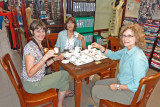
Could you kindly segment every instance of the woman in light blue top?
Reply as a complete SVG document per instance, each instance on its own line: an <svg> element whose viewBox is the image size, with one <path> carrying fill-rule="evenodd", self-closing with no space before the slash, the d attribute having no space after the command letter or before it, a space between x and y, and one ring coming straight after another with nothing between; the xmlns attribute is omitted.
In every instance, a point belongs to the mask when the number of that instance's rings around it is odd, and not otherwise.
<svg viewBox="0 0 160 107"><path fill-rule="evenodd" d="M111 101L120 103L128 105L130 104L134 96L134 95L138 88L140 80L144 77L146 76L146 72L148 71L149 64L148 66L148 61L142 49L146 48L145 47L145 35L143 29L137 24L129 24L123 27L122 28L120 34L120 42L123 47L124 45L124 48L123 49L116 52L111 51L96 43L93 43L92 46L100 49L105 55L111 59L116 60L120 60L119 67L119 72L116 78L101 80L97 81L92 89L92 93L93 101L94 99L96 105L98 105L100 99L106 99Z"/></svg>
<svg viewBox="0 0 160 107"><path fill-rule="evenodd" d="M76 32L76 26L77 28L76 20L72 17L70 17L66 20L65 25L65 30L64 30L60 32L59 33L57 41L55 47L59 48L61 52L64 52L65 50L69 51L67 50L71 50L73 49L77 46L82 47L82 49L85 49L86 48L86 44L84 39L82 35L81 35Z"/></svg>

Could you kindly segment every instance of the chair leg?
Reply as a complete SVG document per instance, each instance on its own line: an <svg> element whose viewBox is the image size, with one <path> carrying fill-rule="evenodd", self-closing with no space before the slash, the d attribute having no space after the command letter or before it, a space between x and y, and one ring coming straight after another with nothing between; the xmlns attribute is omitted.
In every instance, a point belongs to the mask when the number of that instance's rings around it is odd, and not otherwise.
<svg viewBox="0 0 160 107"><path fill-rule="evenodd" d="M99 107L108 107L104 104L104 100L102 99L100 99Z"/></svg>
<svg viewBox="0 0 160 107"><path fill-rule="evenodd" d="M53 100L53 104L54 102L53 107L57 107L57 98Z"/></svg>
<svg viewBox="0 0 160 107"><path fill-rule="evenodd" d="M86 79L85 77L86 84L89 84L89 77L87 77Z"/></svg>
<svg viewBox="0 0 160 107"><path fill-rule="evenodd" d="M100 79L101 81L104 77L102 74L100 77Z"/></svg>

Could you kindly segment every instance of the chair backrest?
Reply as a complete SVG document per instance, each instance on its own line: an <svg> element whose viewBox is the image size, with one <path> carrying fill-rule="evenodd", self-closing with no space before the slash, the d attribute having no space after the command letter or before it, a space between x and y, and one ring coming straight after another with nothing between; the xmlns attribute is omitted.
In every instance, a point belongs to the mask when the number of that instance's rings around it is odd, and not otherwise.
<svg viewBox="0 0 160 107"><path fill-rule="evenodd" d="M52 48L54 48L55 45L58 37L58 33L54 33L46 35L47 45L49 49Z"/></svg>
<svg viewBox="0 0 160 107"><path fill-rule="evenodd" d="M110 37L106 38L108 39L108 47L107 48L112 50L113 51L118 51L120 48L120 39L115 37Z"/></svg>
<svg viewBox="0 0 160 107"><path fill-rule="evenodd" d="M145 77L141 79L140 84L131 103L131 107L146 107L147 102L153 90L158 82L160 78L160 73L158 73L152 76ZM140 93L143 85L145 85L145 88L144 93L142 97L138 103L136 103L138 99Z"/></svg>
<svg viewBox="0 0 160 107"><path fill-rule="evenodd" d="M8 53L4 55L0 60L0 62L2 66L7 73L16 91L20 100L21 105L25 105L21 103L25 102L24 101L23 95L25 91L24 91L22 83L20 78L14 65L11 59L9 54Z"/></svg>

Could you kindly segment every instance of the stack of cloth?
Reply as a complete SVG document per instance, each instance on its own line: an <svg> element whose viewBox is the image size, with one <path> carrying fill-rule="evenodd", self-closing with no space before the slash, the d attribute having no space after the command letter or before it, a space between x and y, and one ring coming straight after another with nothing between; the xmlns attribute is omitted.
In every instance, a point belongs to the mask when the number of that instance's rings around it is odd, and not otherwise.
<svg viewBox="0 0 160 107"><path fill-rule="evenodd" d="M160 40L159 40L156 47L154 51L153 57L151 63L151 65L159 69L160 69Z"/></svg>

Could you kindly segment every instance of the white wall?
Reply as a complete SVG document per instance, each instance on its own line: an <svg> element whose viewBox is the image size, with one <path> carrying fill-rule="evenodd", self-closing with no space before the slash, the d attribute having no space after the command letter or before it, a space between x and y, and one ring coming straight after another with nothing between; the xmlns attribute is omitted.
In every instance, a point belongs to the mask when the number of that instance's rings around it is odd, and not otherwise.
<svg viewBox="0 0 160 107"><path fill-rule="evenodd" d="M135 1L137 0L127 0L126 10L125 13L125 17L133 17L138 18L138 15L140 3L138 2Z"/></svg>
<svg viewBox="0 0 160 107"><path fill-rule="evenodd" d="M94 27L95 31L97 29L107 29L109 25L110 18L111 12L111 3L115 0L96 0L96 4L95 19L95 23ZM138 18L139 13L139 9L140 3L135 0L127 0L126 10L125 13L125 17L133 17ZM156 9L156 10L152 18L155 19L160 19L160 10ZM156 7L157 9L157 6Z"/></svg>
<svg viewBox="0 0 160 107"><path fill-rule="evenodd" d="M108 28L109 23L110 19L111 9L111 3L114 1L112 0L96 0L96 7L95 18L95 22L94 29L104 29Z"/></svg>

